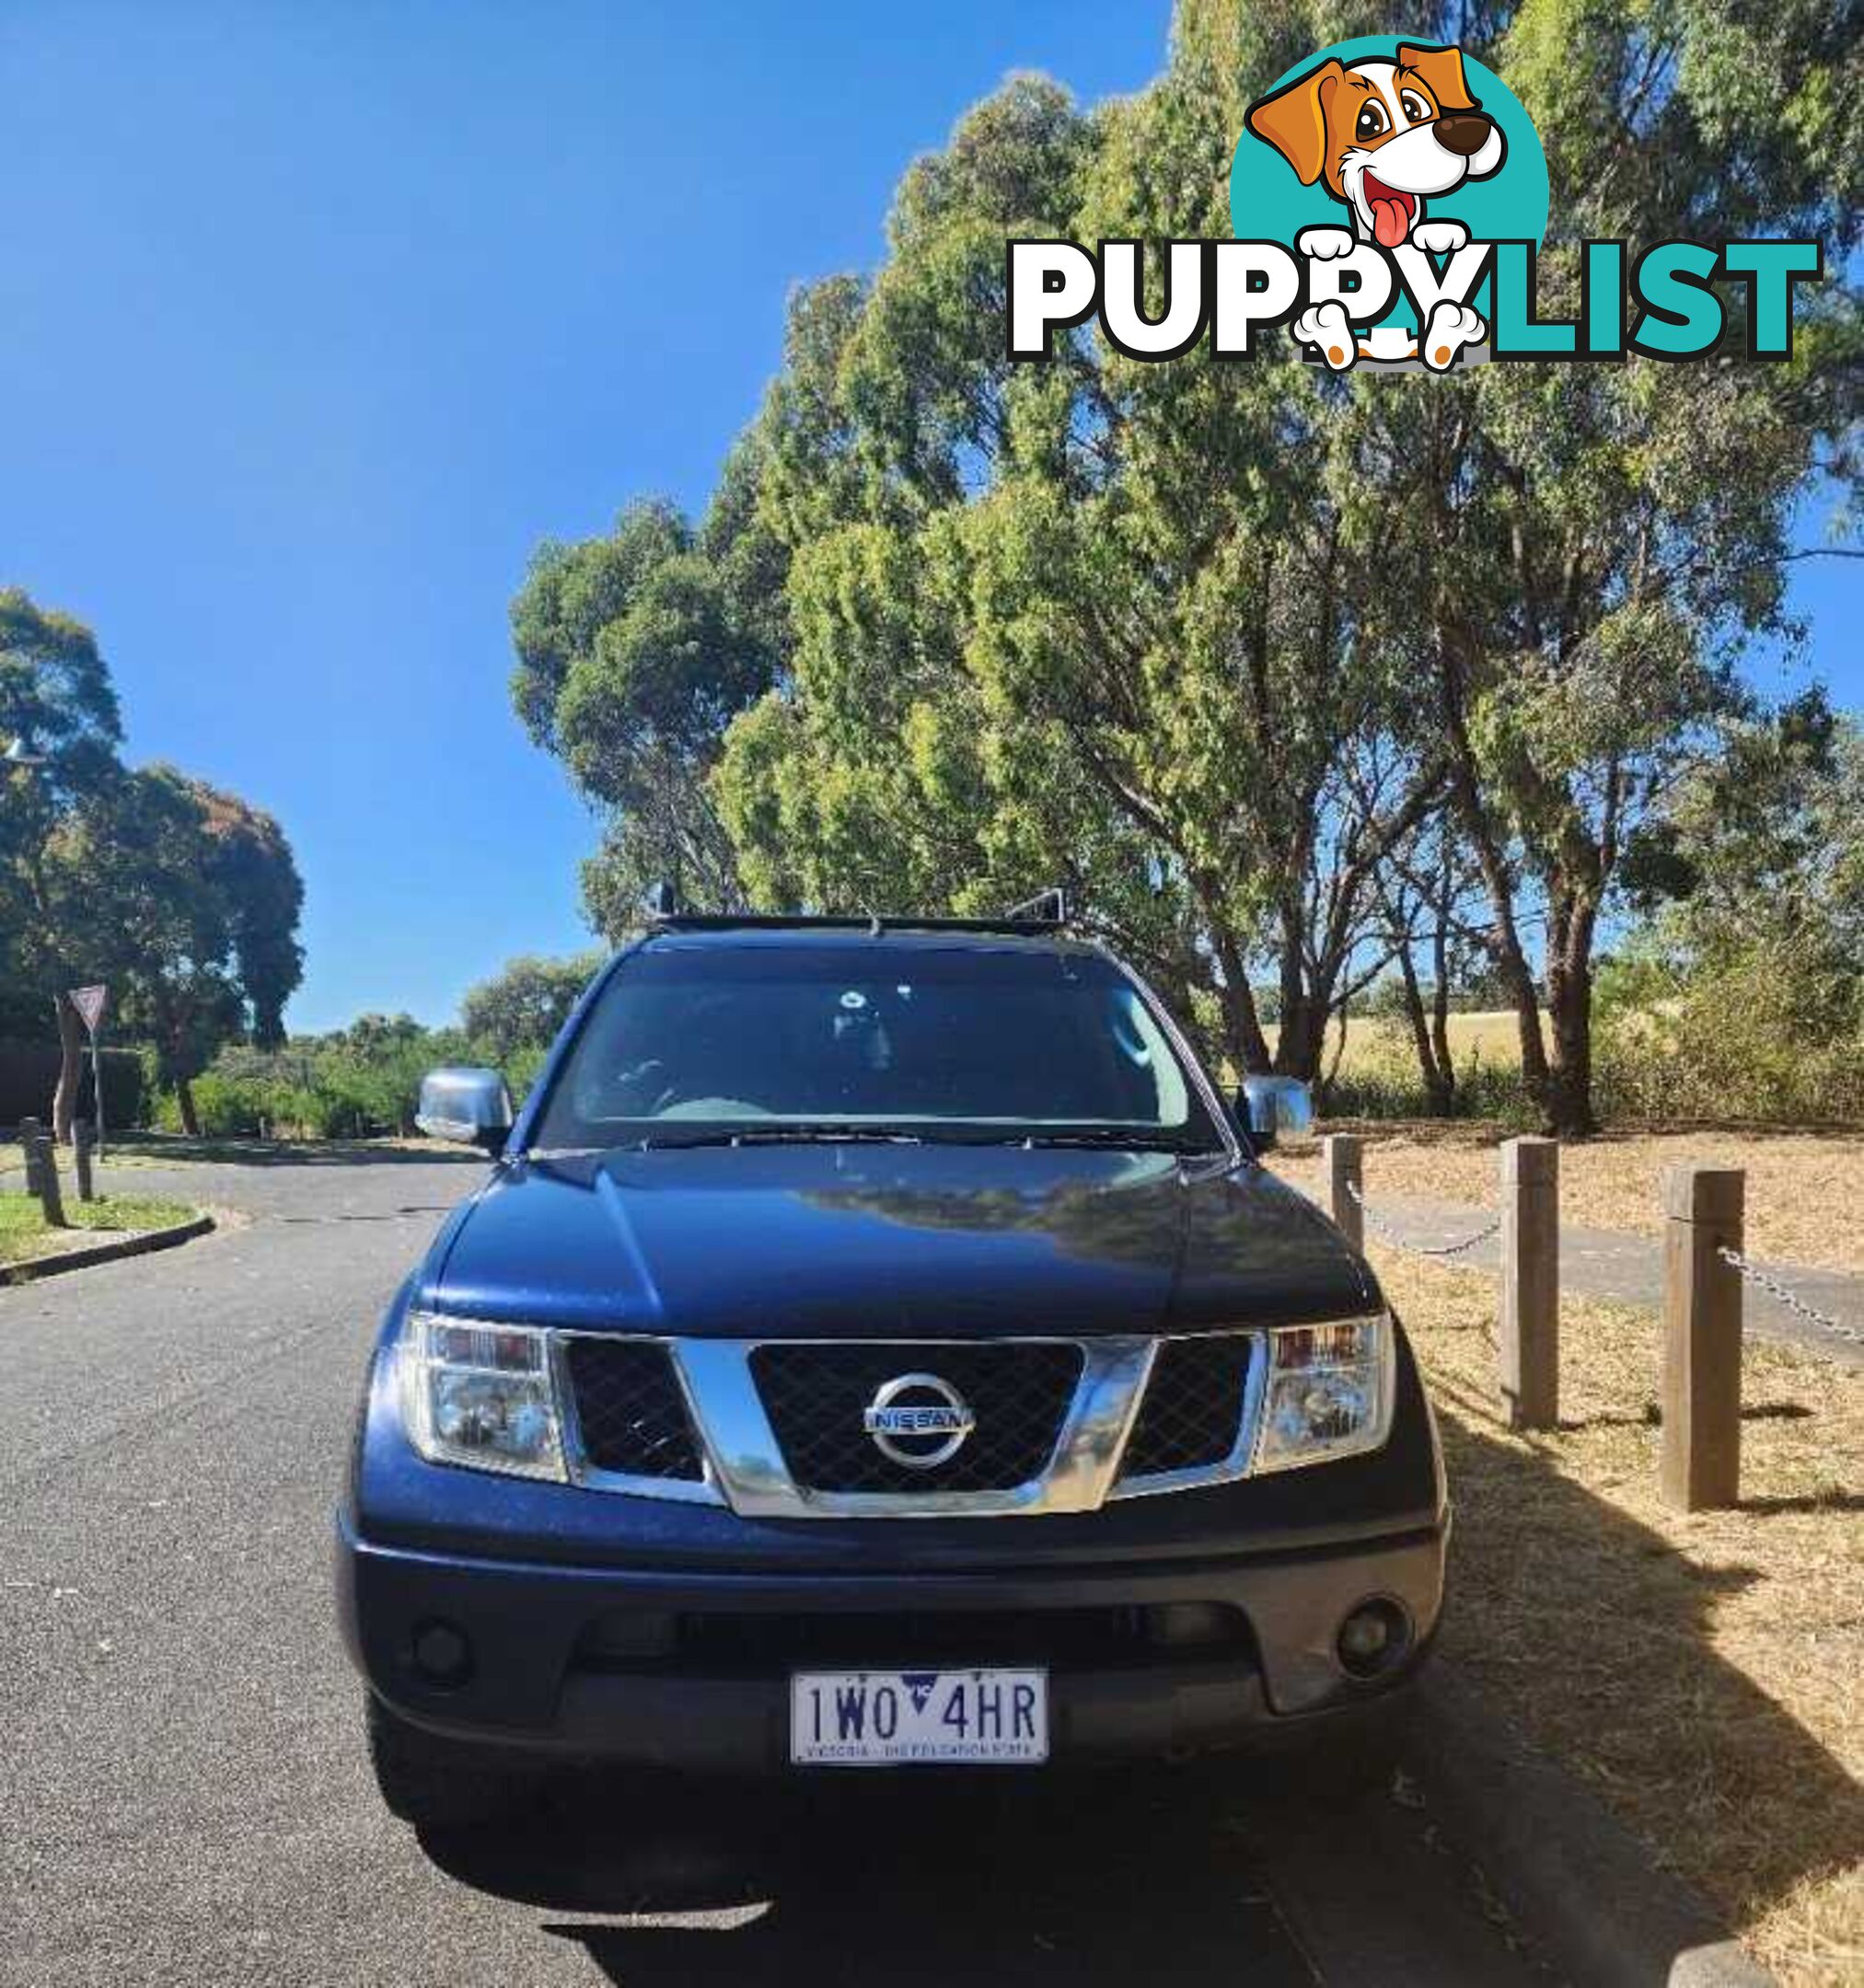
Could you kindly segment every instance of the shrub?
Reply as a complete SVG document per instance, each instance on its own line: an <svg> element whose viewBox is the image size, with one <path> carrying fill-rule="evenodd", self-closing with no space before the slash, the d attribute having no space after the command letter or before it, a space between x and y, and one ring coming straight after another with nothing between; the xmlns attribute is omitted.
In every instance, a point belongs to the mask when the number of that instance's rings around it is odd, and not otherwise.
<svg viewBox="0 0 1864 1988"><path fill-rule="evenodd" d="M354 1029L318 1040L302 1040L272 1052L236 1045L223 1050L191 1086L202 1133L215 1138L269 1136L321 1139L361 1138L412 1132L422 1076L440 1064L464 1062L498 1063L485 1046L469 1042L457 1031L390 1029L363 1032ZM526 1096L548 1052L542 1045L517 1047L502 1063L515 1102ZM171 1092L158 1100L155 1121L165 1131L180 1129L178 1104Z"/></svg>
<svg viewBox="0 0 1864 1988"><path fill-rule="evenodd" d="M549 1054L548 1046L533 1045L517 1049L504 1058L502 1068L515 1104L523 1103L534 1086Z"/></svg>
<svg viewBox="0 0 1864 1988"><path fill-rule="evenodd" d="M1808 973L1805 958L1769 943L1757 943L1715 968L1689 978L1671 998L1641 1011L1609 1011L1601 1025L1596 1062L1597 1093L1603 1116L1660 1121L1702 1119L1784 1124L1856 1124L1864 1121L1864 997L1855 978Z"/></svg>
<svg viewBox="0 0 1864 1988"><path fill-rule="evenodd" d="M1347 1068L1322 1090L1321 1109L1329 1118L1418 1119L1432 1115L1430 1101L1417 1069L1395 1065ZM1459 1069L1451 1117L1526 1126L1535 1118L1517 1069L1473 1058Z"/></svg>

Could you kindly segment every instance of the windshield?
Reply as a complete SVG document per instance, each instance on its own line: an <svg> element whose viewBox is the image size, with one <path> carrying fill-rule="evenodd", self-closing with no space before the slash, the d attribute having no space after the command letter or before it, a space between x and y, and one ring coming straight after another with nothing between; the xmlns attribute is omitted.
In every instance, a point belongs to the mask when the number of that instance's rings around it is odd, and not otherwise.
<svg viewBox="0 0 1864 1988"><path fill-rule="evenodd" d="M760 1138L824 1130L955 1138L1080 1137L1211 1149L1222 1140L1144 997L1099 955L979 947L901 946L873 941L844 945L650 947L626 958L607 984L555 1082L534 1142L546 1150L680 1142L702 1133Z"/></svg>

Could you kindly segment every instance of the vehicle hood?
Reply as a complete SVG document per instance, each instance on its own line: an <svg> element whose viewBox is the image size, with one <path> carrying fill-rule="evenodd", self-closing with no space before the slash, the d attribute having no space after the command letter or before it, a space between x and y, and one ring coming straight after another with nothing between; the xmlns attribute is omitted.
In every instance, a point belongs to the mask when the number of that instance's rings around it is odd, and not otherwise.
<svg viewBox="0 0 1864 1988"><path fill-rule="evenodd" d="M1360 1309L1378 1296L1364 1264L1309 1203L1255 1162L1184 1162L1170 1154L925 1144L673 1149L519 1161L503 1166L440 1241L421 1278L420 1301L457 1313L555 1324L714 1336L1079 1335L1311 1319Z"/></svg>

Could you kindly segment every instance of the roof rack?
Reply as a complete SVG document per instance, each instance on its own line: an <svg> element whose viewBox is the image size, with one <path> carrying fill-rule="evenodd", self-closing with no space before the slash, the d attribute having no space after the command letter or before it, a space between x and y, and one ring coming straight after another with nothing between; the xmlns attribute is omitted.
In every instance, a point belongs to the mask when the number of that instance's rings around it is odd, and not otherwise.
<svg viewBox="0 0 1864 1988"><path fill-rule="evenodd" d="M809 929L867 931L874 937L888 930L1020 934L1053 933L1068 922L1066 894L1058 888L1045 891L994 918L917 915L871 912L853 914L769 913L685 910L672 887L661 882L647 892L643 907L647 924L656 929L694 930Z"/></svg>
<svg viewBox="0 0 1864 1988"><path fill-rule="evenodd" d="M1008 919L1062 927L1069 921L1070 906L1066 891L1058 885L1040 891L1029 898L1011 907L1004 915Z"/></svg>

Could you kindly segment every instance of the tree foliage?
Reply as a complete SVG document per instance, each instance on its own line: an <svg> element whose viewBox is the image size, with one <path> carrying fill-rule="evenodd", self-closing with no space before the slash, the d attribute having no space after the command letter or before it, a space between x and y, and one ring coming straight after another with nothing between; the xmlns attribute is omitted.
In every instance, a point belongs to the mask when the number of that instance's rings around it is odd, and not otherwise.
<svg viewBox="0 0 1864 1988"><path fill-rule="evenodd" d="M606 956L594 951L561 959L527 955L510 960L498 974L469 989L461 1007L461 1025L469 1036L482 1045L493 1061L502 1064L520 1049L547 1047L554 1039Z"/></svg>
<svg viewBox="0 0 1864 1988"><path fill-rule="evenodd" d="M1812 306L1787 365L1745 364L1738 309L1718 356L1698 365L1486 367L1424 396L1384 397L1361 382L1351 399L1380 457L1408 467L1385 484L1396 598L1415 603L1430 727L1448 760L1458 823L1481 867L1492 921L1489 944L1519 1014L1523 1073L1553 1125L1572 1131L1591 1127L1592 955L1626 860L1677 781L1716 753L1754 706L1735 668L1752 637L1784 631L1784 573L1793 500L1813 473L1843 455L1859 344L1854 301L1837 285ZM1498 22L1489 54L1536 119L1554 175L1554 229L1541 270L1545 310L1577 307L1577 239L1817 236L1835 269L1858 239L1858 148L1809 108L1857 55L1812 8L1789 8L1760 35L1738 29L1727 7L1702 5L1616 11L1539 4ZM1737 49L1757 57L1789 48L1803 86L1789 101L1734 87Z"/></svg>
<svg viewBox="0 0 1864 1988"><path fill-rule="evenodd" d="M727 723L771 682L782 651L783 612L769 563L769 539L757 517L755 456L740 450L704 523L697 529L664 502L631 505L606 537L541 548L512 610L517 662L512 687L515 706L536 742L562 757L576 785L609 824L602 850L585 873L585 897L601 929L618 937L646 884L661 876L710 901L736 901L736 863L706 786Z"/></svg>
<svg viewBox="0 0 1864 1988"><path fill-rule="evenodd" d="M22 739L45 764L0 776L0 973L11 1007L36 1000L55 1016L64 1054L53 1119L67 1135L75 1095L80 1025L67 990L91 981L109 982L116 998L114 1030L152 1043L163 1078L183 1089L222 1043L237 1037L263 1045L283 1040L284 1006L302 976L302 954L295 936L304 895L291 850L277 821L241 798L161 765L133 772L117 758L122 722L110 676L89 630L13 589L0 594L0 737Z"/></svg>
<svg viewBox="0 0 1864 1988"><path fill-rule="evenodd" d="M1741 727L1723 760L1682 785L1632 877L1648 919L1609 961L1601 987L1608 1083L1628 1105L1656 1115L1780 1116L1812 1122L1864 1116L1864 731L1813 695L1796 699L1770 722Z"/></svg>
<svg viewBox="0 0 1864 1988"><path fill-rule="evenodd" d="M95 803L119 778L120 711L111 679L90 630L67 615L40 607L17 587L0 590L0 749L17 742L45 763L37 769L0 769L0 974L18 997L48 1001L71 980L77 941L65 918L53 915L58 880L47 872L43 851L56 824Z"/></svg>
<svg viewBox="0 0 1864 1988"><path fill-rule="evenodd" d="M283 1041L283 1008L301 975L302 954L295 938L303 889L288 846L275 820L236 797L162 764L118 778L102 803L53 831L47 862L64 882L68 898L88 907L90 971L117 987L122 1023L155 1047L159 1078L178 1090L184 1125L193 1115L187 1087L223 1043L237 1038L263 1045Z"/></svg>
<svg viewBox="0 0 1864 1988"><path fill-rule="evenodd" d="M1697 364L1483 366L1440 378L1332 377L1271 338L1251 363L1129 361L1087 325L1042 365L1012 365L1002 335L1006 238L1227 235L1227 165L1246 102L1317 46L1390 24L1362 6L1183 0L1164 74L1145 91L1086 110L1045 78L1014 76L903 179L877 271L807 285L793 298L783 364L720 490L731 529L694 534L661 507L630 512L613 539L544 557L519 603L519 709L589 792L616 809L599 873L612 884L674 868L725 902L979 909L1059 880L1244 1066L1319 1073L1327 1021L1435 916L1436 984L1491 974L1517 1012L1524 1080L1546 1121L1566 1131L1591 1126L1593 954L1688 784L1766 716L1737 667L1754 637L1790 635L1782 603L1794 502L1814 476L1850 476L1860 322L1845 271L1859 239L1864 150L1847 109L1859 62L1856 22L1806 0L1757 16L1725 0L1556 0L1427 9L1415 32L1460 44L1508 79L1542 131L1553 180L1554 231L1540 266L1544 314L1578 304L1577 241L1805 234L1822 241L1827 272L1786 364L1748 364L1739 305L1719 352ZM527 650L532 608L566 593L582 604L576 638ZM1444 1035L1414 969L1413 1028L1427 1074ZM670 810L703 825L703 865L665 826ZM1279 1026L1264 1027L1251 976L1272 986ZM754 586L732 576L744 547L756 547ZM590 885L612 932L623 906Z"/></svg>

